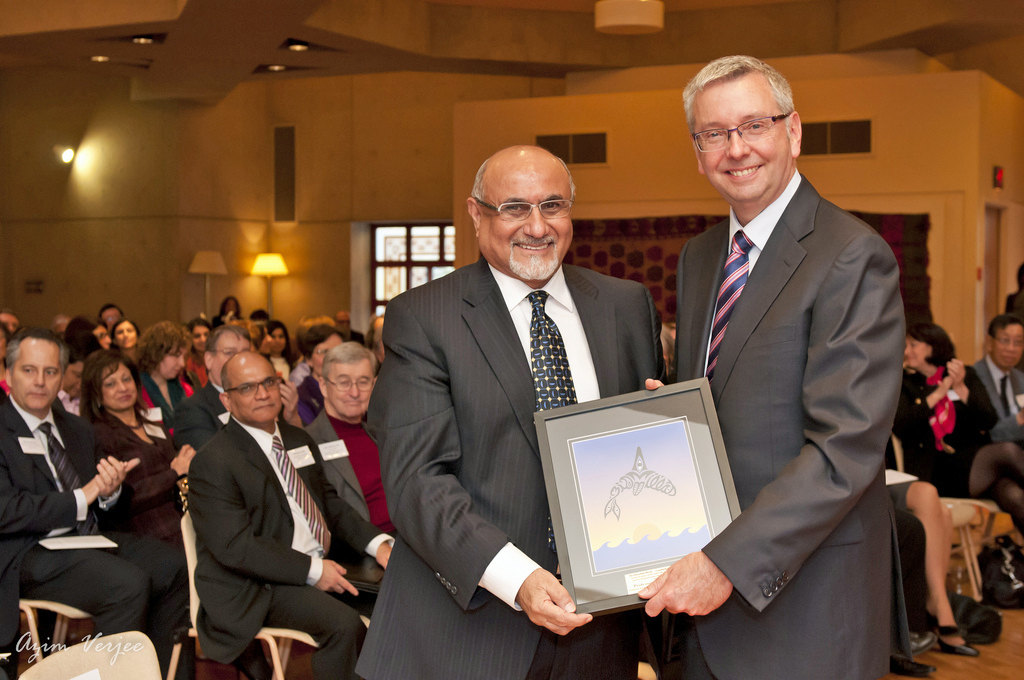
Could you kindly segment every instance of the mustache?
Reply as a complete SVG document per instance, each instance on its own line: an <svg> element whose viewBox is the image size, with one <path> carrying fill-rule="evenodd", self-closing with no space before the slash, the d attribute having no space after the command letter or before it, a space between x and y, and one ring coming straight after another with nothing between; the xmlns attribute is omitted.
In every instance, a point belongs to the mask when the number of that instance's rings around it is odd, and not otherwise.
<svg viewBox="0 0 1024 680"><path fill-rule="evenodd" d="M552 244L556 243L556 238L550 235L540 238L536 238L525 236L518 237L511 240L511 245L516 246L540 246Z"/></svg>

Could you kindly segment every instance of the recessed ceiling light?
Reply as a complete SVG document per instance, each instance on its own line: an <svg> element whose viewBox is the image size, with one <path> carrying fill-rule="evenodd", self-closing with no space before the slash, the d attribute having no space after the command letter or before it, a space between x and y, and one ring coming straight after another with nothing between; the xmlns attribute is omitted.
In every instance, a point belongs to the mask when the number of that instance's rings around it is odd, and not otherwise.
<svg viewBox="0 0 1024 680"><path fill-rule="evenodd" d="M290 40L288 46L288 50L295 52L302 52L307 51L309 47L308 43L296 40Z"/></svg>
<svg viewBox="0 0 1024 680"><path fill-rule="evenodd" d="M277 64L267 65L267 70L274 72L279 72L287 70L284 65Z"/></svg>
<svg viewBox="0 0 1024 680"><path fill-rule="evenodd" d="M152 36L148 35L140 35L132 37L132 42L136 44L143 45L148 45L153 44L154 40Z"/></svg>
<svg viewBox="0 0 1024 680"><path fill-rule="evenodd" d="M91 61L100 63L107 62L111 59L107 56L99 55L95 55L90 58Z"/></svg>

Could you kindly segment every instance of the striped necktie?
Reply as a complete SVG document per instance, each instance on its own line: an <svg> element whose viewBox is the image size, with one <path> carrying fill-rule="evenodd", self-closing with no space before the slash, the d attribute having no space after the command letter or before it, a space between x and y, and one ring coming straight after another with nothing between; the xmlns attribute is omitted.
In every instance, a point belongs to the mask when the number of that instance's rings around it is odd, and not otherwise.
<svg viewBox="0 0 1024 680"><path fill-rule="evenodd" d="M323 548L325 556L329 551L331 536L320 511L313 500L307 488L299 476L285 450L281 438L275 435L272 441L272 450L285 483L287 493L299 506L314 539L318 541Z"/></svg>
<svg viewBox="0 0 1024 680"><path fill-rule="evenodd" d="M82 487L82 483L65 450L53 432L51 424L47 422L41 422L37 429L43 433L47 440L48 456L50 461L57 473L58 480L63 492L71 492ZM86 519L76 524L76 530L81 535L94 535L99 533L97 520L92 510L88 510Z"/></svg>
<svg viewBox="0 0 1024 680"><path fill-rule="evenodd" d="M753 244L741 229L733 237L730 251L724 267L724 278L718 295L710 345L706 373L709 382L713 380L713 374L717 363L718 353L732 310L744 288L749 268L749 252Z"/></svg>

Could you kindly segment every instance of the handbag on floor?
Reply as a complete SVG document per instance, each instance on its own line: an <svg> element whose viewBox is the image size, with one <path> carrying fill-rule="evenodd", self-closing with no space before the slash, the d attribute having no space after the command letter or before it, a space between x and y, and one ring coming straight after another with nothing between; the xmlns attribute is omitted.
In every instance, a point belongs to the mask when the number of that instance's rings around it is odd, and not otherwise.
<svg viewBox="0 0 1024 680"><path fill-rule="evenodd" d="M982 579L983 602L1003 608L1024 608L1024 557L1020 548L1007 536L996 537L997 546L983 550L979 557Z"/></svg>
<svg viewBox="0 0 1024 680"><path fill-rule="evenodd" d="M971 644L990 644L995 642L999 639L1002 629L1002 613L997 609L988 605L976 602L973 598L955 593L948 593L955 621L961 632L966 643Z"/></svg>

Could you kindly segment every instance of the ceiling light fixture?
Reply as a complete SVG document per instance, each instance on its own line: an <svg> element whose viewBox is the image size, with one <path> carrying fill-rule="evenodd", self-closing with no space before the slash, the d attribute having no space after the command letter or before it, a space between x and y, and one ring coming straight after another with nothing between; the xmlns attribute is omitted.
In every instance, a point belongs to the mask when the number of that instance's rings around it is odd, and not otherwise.
<svg viewBox="0 0 1024 680"><path fill-rule="evenodd" d="M309 44L305 42L297 40L288 40L288 50L295 52L303 52L309 50Z"/></svg>
<svg viewBox="0 0 1024 680"><path fill-rule="evenodd" d="M95 55L90 58L92 62L102 63L109 62L110 58L107 56L99 55Z"/></svg>
<svg viewBox="0 0 1024 680"><path fill-rule="evenodd" d="M154 38L150 35L139 35L132 38L132 43L140 45L150 45L154 43Z"/></svg>
<svg viewBox="0 0 1024 680"><path fill-rule="evenodd" d="M286 70L286 66L278 64L267 65L267 71L277 72L281 72Z"/></svg>
<svg viewBox="0 0 1024 680"><path fill-rule="evenodd" d="M652 33L664 30L664 3L659 0L599 0L595 6L595 27L598 32L622 35Z"/></svg>

